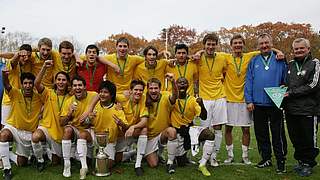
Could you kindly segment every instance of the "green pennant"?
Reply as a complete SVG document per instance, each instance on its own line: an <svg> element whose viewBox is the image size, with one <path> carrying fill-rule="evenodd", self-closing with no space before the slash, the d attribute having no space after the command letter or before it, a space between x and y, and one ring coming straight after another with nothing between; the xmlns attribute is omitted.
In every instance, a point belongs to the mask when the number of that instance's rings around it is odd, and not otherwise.
<svg viewBox="0 0 320 180"><path fill-rule="evenodd" d="M284 97L285 92L286 94L287 87L271 87L267 88L264 88L265 91L277 107L280 108L282 102Z"/></svg>

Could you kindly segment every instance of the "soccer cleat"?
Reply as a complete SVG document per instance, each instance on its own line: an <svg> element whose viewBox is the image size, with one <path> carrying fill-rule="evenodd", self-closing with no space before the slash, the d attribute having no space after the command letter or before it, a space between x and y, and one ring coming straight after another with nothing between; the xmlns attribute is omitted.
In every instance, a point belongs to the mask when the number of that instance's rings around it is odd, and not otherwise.
<svg viewBox="0 0 320 180"><path fill-rule="evenodd" d="M211 174L207 169L205 165L199 165L198 170L201 171L204 176L211 176Z"/></svg>
<svg viewBox="0 0 320 180"><path fill-rule="evenodd" d="M230 157L230 156L223 162L226 164L231 164L233 161L234 163L234 161L233 157Z"/></svg>
<svg viewBox="0 0 320 180"><path fill-rule="evenodd" d="M210 164L212 167L218 167L219 165L217 160L215 159L211 159Z"/></svg>
<svg viewBox="0 0 320 180"><path fill-rule="evenodd" d="M86 177L88 170L87 168L81 168L80 171L80 178L81 180L86 179Z"/></svg>
<svg viewBox="0 0 320 180"><path fill-rule="evenodd" d="M167 164L167 171L170 175L171 174L175 173L175 168L174 164Z"/></svg>
<svg viewBox="0 0 320 180"><path fill-rule="evenodd" d="M278 174L282 174L287 172L285 166L285 161L277 161L277 166L276 173Z"/></svg>
<svg viewBox="0 0 320 180"><path fill-rule="evenodd" d="M4 173L3 174L4 180L11 180L12 178L12 173L11 169L4 169Z"/></svg>
<svg viewBox="0 0 320 180"><path fill-rule="evenodd" d="M143 176L144 172L142 168L143 167L137 167L136 169L135 167L135 172L137 176Z"/></svg>
<svg viewBox="0 0 320 180"><path fill-rule="evenodd" d="M312 168L307 164L302 164L301 169L301 170L297 172L298 175L302 177L307 177L311 175L312 173Z"/></svg>
<svg viewBox="0 0 320 180"><path fill-rule="evenodd" d="M41 172L45 169L45 162L37 162L37 165L36 166L38 171Z"/></svg>
<svg viewBox="0 0 320 180"><path fill-rule="evenodd" d="M269 167L273 165L272 164L271 160L263 160L259 162L256 166L256 167L261 168Z"/></svg>
<svg viewBox="0 0 320 180"><path fill-rule="evenodd" d="M63 175L65 177L71 177L71 170L70 166L64 166Z"/></svg>
<svg viewBox="0 0 320 180"><path fill-rule="evenodd" d="M297 161L299 162L295 165L294 166L293 168L294 172L299 173L297 172L301 171L303 163L301 161Z"/></svg>
<svg viewBox="0 0 320 180"><path fill-rule="evenodd" d="M249 159L248 157L243 157L242 159L242 163L244 163L246 165L251 165L252 163Z"/></svg>

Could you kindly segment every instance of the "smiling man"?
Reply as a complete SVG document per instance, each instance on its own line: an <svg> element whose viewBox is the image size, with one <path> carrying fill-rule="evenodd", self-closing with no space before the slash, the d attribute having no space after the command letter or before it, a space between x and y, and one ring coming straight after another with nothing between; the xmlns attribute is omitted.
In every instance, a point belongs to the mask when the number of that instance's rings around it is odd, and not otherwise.
<svg viewBox="0 0 320 180"><path fill-rule="evenodd" d="M316 115L319 115L319 100L320 94L319 90L320 86L319 85L320 63L318 59L313 58L310 52L310 44L309 40L303 38L299 38L294 40L292 44L294 59L289 62L289 66L287 74L287 81L288 89L285 95L285 105L286 119L289 136L295 150L294 157L299 163L294 167L294 171L301 176L310 176L312 173L312 168L317 165L316 158L319 153L319 148L316 147L317 141L317 128L318 120Z"/></svg>
<svg viewBox="0 0 320 180"><path fill-rule="evenodd" d="M36 130L39 121L38 119L40 112L42 102L39 95L33 90L34 86L34 82L35 78L33 74L29 72L21 74L20 80L22 89L18 89L10 85L8 77L8 71L3 69L3 81L5 89L9 96L12 103L12 110L7 121L6 126L2 130L0 136L0 155L3 163L4 169L4 179L9 180L12 178L11 165L9 158L9 142L15 142L16 146L17 160L17 165L19 166L26 165L28 161L28 157L30 156L32 151L31 146L31 140L32 132Z"/></svg>
<svg viewBox="0 0 320 180"><path fill-rule="evenodd" d="M62 152L64 160L64 164L63 177L71 177L71 166L70 157L72 156L71 151L72 140L77 140L76 145L77 143L77 150L82 165L83 165L80 171L80 176L85 178L85 177L89 169L85 166L86 164L86 154L90 158L92 158L92 152L87 152L87 144L92 151L92 139L89 128L87 123L78 119L86 110L89 106L94 97L96 97L97 93L91 91L87 93L86 86L86 81L80 76L75 76L72 81L72 89L74 96L66 101L66 102L63 106L62 111L60 117L60 124L64 127L64 131L62 139Z"/></svg>
<svg viewBox="0 0 320 180"><path fill-rule="evenodd" d="M287 70L285 61L277 61L276 56L271 49L273 45L272 42L272 37L268 34L265 33L258 36L257 40L258 48L260 51L260 55L256 56L251 60L247 70L244 95L248 110L253 113L254 129L258 147L258 149L262 159L257 165L258 168L263 168L272 166L271 157L272 152L271 147L269 131L269 127L271 129L272 137L272 146L277 162L277 173L282 173L286 172L285 165L287 150L287 143L284 129L283 114L281 110L275 106L264 90L264 88L271 87L278 87L284 84Z"/></svg>
<svg viewBox="0 0 320 180"><path fill-rule="evenodd" d="M104 59L113 63L114 64L118 65L120 71L119 73L114 70L115 69L109 69L108 67L108 74L107 78L115 84L117 88L117 94L122 94L124 90L125 91L129 89L130 89L130 83L133 78L134 72L137 65L144 62L144 58L136 55L130 55L128 54L129 48L129 40L124 37L122 37L117 40L116 45L116 53L109 55L105 55Z"/></svg>

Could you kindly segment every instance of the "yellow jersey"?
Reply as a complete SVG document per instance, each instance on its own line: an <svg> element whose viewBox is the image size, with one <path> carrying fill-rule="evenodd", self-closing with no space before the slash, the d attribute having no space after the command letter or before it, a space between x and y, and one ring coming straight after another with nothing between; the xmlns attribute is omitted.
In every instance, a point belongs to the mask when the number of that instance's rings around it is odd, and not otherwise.
<svg viewBox="0 0 320 180"><path fill-rule="evenodd" d="M201 107L199 105L196 101L196 98L193 96L188 95L185 99L177 99L172 111L171 116L171 123L173 127L178 128L179 128L184 125L187 126L192 122L195 117L200 115L201 111Z"/></svg>
<svg viewBox="0 0 320 180"><path fill-rule="evenodd" d="M117 138L121 133L119 132L123 131L121 129L115 122L113 115L115 115L120 119L121 119L124 124L128 125L128 123L126 120L124 112L121 110L117 110L115 105L109 108L101 106L102 105L98 102L94 109L95 112L96 110L96 116L94 120L92 122L94 130L95 133L104 132L108 131L109 135L108 139L110 143L112 143L116 142Z"/></svg>
<svg viewBox="0 0 320 180"><path fill-rule="evenodd" d="M71 98L67 99L65 103L63 105L60 117L67 116L68 112L69 112L69 108L72 103L76 103L77 104L77 108L76 111L74 111L72 115L73 120L68 123L69 124L75 127L80 130L86 129L87 127L87 125L81 124L78 118L86 111L93 99L97 94L96 92L88 91L87 90L87 95L84 99L78 100L73 95Z"/></svg>
<svg viewBox="0 0 320 180"><path fill-rule="evenodd" d="M194 95L194 83L197 79L198 81L198 71L197 66L195 63L187 61L183 66L181 66L177 63L174 67L167 66L167 70L169 73L173 73L176 80L181 77L187 78L189 85L187 92L191 95ZM172 84L170 83L167 85L169 86L168 91L171 91L172 89Z"/></svg>
<svg viewBox="0 0 320 180"><path fill-rule="evenodd" d="M227 54L226 56L227 66L225 74L225 79L224 84L227 101L230 102L242 103L245 102L244 97L244 88L246 76L247 68L250 62L251 58L261 53L259 52L261 51L255 51L253 52L247 53L243 53L241 57L235 57L231 54Z"/></svg>
<svg viewBox="0 0 320 180"><path fill-rule="evenodd" d="M58 96L55 91L56 90L45 88L43 92L40 94L42 98L44 103L43 118L40 122L39 125L44 127L47 128L49 134L52 138L54 140L59 143L61 143L62 138L63 134L63 128L60 123L60 114L62 110L63 104L68 101L68 99L72 97L68 94L64 95L60 95Z"/></svg>
<svg viewBox="0 0 320 180"><path fill-rule="evenodd" d="M117 94L121 94L126 90L130 89L130 84L133 78L134 72L137 65L144 62L144 58L139 56L133 55L128 55L126 59L125 60L117 58L117 54L110 54L112 55L107 55L106 54L105 59L117 65L120 69L120 74L116 73L113 68L108 67L107 72L107 79L114 83L116 85L117 89Z"/></svg>
<svg viewBox="0 0 320 180"><path fill-rule="evenodd" d="M142 63L137 66L134 73L134 79L138 79L144 81L145 84L147 84L147 81L152 78L156 78L160 80L161 82L161 90L164 90L165 88L165 76L166 72L167 62L165 59L159 59L161 60L157 60L157 64L155 68L153 69L149 69L146 65L146 63ZM147 91L145 87L145 92Z"/></svg>
<svg viewBox="0 0 320 180"><path fill-rule="evenodd" d="M6 122L14 127L18 129L27 131L31 132L35 131L38 126L39 120L38 120L42 105L42 101L40 95L34 91L32 96L33 97L29 98L24 97L22 89L12 88L9 92L8 94L10 99L12 103L12 106L10 114Z"/></svg>
<svg viewBox="0 0 320 180"><path fill-rule="evenodd" d="M170 99L170 94L167 92L162 92L162 93L158 102L154 102L152 107L148 108L149 116L147 124L148 132L148 138L151 139L157 136L164 130L170 126L170 115L172 108L172 107L169 97Z"/></svg>
<svg viewBox="0 0 320 180"><path fill-rule="evenodd" d="M216 52L213 58L211 57L207 57L203 54L200 59L198 66L199 78L199 96L205 100L214 100L218 99L223 98L226 96L223 84L224 76L223 74L225 70L227 65L225 55L225 53L220 53Z"/></svg>

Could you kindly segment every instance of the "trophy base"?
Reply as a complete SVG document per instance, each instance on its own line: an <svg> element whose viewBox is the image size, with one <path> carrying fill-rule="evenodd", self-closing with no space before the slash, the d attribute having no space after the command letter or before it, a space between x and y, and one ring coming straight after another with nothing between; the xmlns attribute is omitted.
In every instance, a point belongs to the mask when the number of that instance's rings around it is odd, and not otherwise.
<svg viewBox="0 0 320 180"><path fill-rule="evenodd" d="M109 173L94 173L95 176L99 177L110 176L112 174L108 172Z"/></svg>

